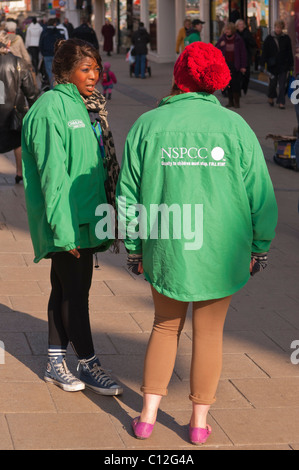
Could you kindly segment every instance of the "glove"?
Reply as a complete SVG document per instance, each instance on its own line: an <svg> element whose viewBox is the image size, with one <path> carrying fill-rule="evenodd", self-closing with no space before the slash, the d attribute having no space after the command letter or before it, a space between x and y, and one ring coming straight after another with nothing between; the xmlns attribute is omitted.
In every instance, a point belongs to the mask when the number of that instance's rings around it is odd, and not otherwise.
<svg viewBox="0 0 299 470"><path fill-rule="evenodd" d="M265 269L266 269L268 262L268 254L266 253L252 253L251 258L251 260L255 259L256 261L252 269L251 276L254 276L256 273L261 272Z"/></svg>
<svg viewBox="0 0 299 470"><path fill-rule="evenodd" d="M142 262L142 254L128 254L127 257L127 264L128 270L132 272L133 274L137 275L141 274L138 271L138 267L140 262Z"/></svg>

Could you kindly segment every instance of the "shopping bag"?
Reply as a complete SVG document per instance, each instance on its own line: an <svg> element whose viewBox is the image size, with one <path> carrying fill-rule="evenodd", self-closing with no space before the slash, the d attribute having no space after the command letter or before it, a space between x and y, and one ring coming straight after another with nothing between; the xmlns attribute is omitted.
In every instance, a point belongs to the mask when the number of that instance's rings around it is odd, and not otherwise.
<svg viewBox="0 0 299 470"><path fill-rule="evenodd" d="M131 64L135 63L135 57L133 57L132 52L132 51L134 48L132 45L126 55L126 61L130 63Z"/></svg>

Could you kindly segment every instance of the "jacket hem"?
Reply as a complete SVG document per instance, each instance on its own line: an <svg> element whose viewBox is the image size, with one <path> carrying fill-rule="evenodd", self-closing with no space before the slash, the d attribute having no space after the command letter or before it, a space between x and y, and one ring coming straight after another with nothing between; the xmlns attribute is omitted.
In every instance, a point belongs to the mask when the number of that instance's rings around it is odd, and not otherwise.
<svg viewBox="0 0 299 470"><path fill-rule="evenodd" d="M179 301L188 302L204 301L217 299L224 298L230 296L234 294L240 290L246 285L250 278L250 272L247 277L244 281L228 290L225 291L209 292L203 295L199 294L188 294L173 292L160 286L155 282L151 280L148 274L144 271L144 275L146 279L154 288L157 292L165 296Z"/></svg>
<svg viewBox="0 0 299 470"><path fill-rule="evenodd" d="M111 239L107 240L109 241L105 240L102 244L92 245L94 246L80 246L81 250L82 249L88 248L93 249L94 253L107 251L113 242L115 240ZM45 252L39 255L36 255L33 261L37 264L38 263L43 259L50 259L49 253L54 253L68 251L70 251L66 249L61 247L60 248L54 247L50 249L49 249Z"/></svg>

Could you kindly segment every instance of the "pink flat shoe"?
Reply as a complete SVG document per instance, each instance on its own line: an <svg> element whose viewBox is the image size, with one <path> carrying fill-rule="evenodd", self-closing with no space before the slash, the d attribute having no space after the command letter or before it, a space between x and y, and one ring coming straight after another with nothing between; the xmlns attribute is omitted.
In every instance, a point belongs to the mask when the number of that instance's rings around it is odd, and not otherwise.
<svg viewBox="0 0 299 470"><path fill-rule="evenodd" d="M151 436L154 426L154 424L144 423L139 421L140 417L136 417L132 422L132 427L136 438L139 439L147 439Z"/></svg>
<svg viewBox="0 0 299 470"><path fill-rule="evenodd" d="M189 425L189 434L190 442L195 445L200 445L205 443L210 435L212 431L211 427L209 425L205 428L194 427L194 428Z"/></svg>

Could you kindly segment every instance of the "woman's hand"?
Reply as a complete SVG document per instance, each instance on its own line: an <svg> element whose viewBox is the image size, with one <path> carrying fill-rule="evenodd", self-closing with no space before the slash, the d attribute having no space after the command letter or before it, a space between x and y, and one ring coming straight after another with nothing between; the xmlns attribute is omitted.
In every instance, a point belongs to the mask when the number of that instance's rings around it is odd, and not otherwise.
<svg viewBox="0 0 299 470"><path fill-rule="evenodd" d="M251 256L250 270L251 276L253 276L257 273L261 272L265 269L266 269L268 262L268 253L266 252L264 253L252 253Z"/></svg>
<svg viewBox="0 0 299 470"><path fill-rule="evenodd" d="M143 263L141 262L139 262L138 268L138 272L141 274L143 274Z"/></svg>
<svg viewBox="0 0 299 470"><path fill-rule="evenodd" d="M255 265L256 261L254 258L251 260L250 267L250 273L252 273L253 267Z"/></svg>
<svg viewBox="0 0 299 470"><path fill-rule="evenodd" d="M128 268L133 274L138 275L143 273L142 260L142 254L128 254L127 257L127 266Z"/></svg>
<svg viewBox="0 0 299 470"><path fill-rule="evenodd" d="M69 253L76 257L78 259L80 258L80 254L78 250L80 247L76 247L78 248L76 249L69 250Z"/></svg>

